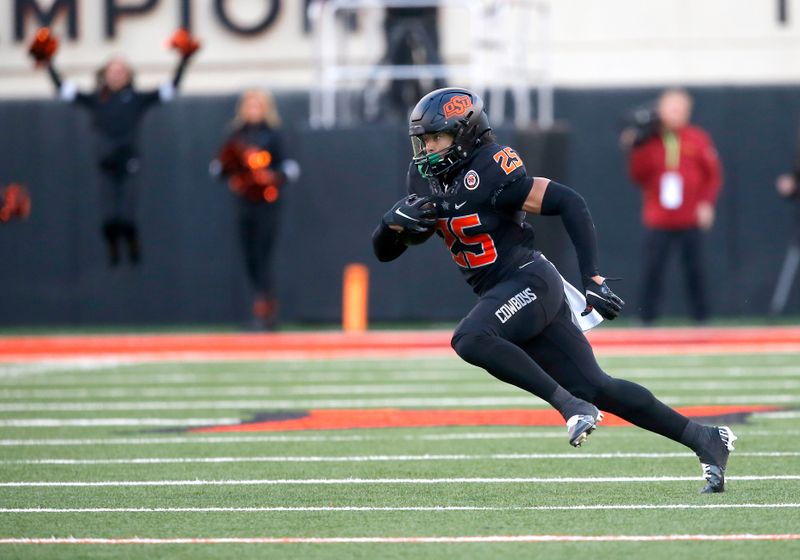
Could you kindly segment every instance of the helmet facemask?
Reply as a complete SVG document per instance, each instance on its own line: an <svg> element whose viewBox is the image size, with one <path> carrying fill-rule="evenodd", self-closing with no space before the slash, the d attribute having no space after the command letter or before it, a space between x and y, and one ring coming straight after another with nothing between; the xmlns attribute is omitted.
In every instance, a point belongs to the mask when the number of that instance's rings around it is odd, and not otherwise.
<svg viewBox="0 0 800 560"><path fill-rule="evenodd" d="M412 149L413 155L413 163L417 168L422 177L428 179L436 177L440 177L457 166L461 161L455 141L449 146L436 152L428 153L422 135L417 136L411 136Z"/></svg>

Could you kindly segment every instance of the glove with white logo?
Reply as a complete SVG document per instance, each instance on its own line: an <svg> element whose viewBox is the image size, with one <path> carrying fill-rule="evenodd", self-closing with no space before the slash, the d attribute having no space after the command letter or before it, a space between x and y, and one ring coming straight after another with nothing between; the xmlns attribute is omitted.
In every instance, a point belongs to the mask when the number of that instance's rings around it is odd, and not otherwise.
<svg viewBox="0 0 800 560"><path fill-rule="evenodd" d="M437 214L435 205L432 201L431 197L422 197L412 194L397 202L382 218L383 223L390 227L395 226L400 227L404 231L416 233L428 233L436 226L437 220Z"/></svg>
<svg viewBox="0 0 800 560"><path fill-rule="evenodd" d="M585 284L586 301L587 305L581 315L585 316L595 310L605 319L612 320L616 318L620 313L625 302L615 294L608 286L605 280L600 284L591 279L586 279Z"/></svg>

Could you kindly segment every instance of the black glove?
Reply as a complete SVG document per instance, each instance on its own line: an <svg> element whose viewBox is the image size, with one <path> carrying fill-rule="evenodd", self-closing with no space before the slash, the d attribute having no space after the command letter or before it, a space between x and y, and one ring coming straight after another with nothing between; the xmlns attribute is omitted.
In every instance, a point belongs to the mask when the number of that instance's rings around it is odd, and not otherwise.
<svg viewBox="0 0 800 560"><path fill-rule="evenodd" d="M427 233L436 226L437 220L437 214L435 205L432 201L432 197L422 197L412 194L397 202L382 218L383 223L388 226L400 226L405 231L416 233Z"/></svg>
<svg viewBox="0 0 800 560"><path fill-rule="evenodd" d="M589 279L585 281L585 289L587 306L581 315L586 317L594 308L604 319L612 320L616 318L621 312L624 301L615 294L607 285L605 281L601 284L597 284L594 280Z"/></svg>

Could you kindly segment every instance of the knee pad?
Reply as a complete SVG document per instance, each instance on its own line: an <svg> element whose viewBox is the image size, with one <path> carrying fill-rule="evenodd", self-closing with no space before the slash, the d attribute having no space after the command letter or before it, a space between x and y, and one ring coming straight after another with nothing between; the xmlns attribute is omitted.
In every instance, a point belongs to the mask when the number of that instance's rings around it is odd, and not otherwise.
<svg viewBox="0 0 800 560"><path fill-rule="evenodd" d="M490 334L484 332L479 328L475 328L468 324L462 322L455 331L451 340L451 346L462 359L470 363L474 363L478 359L481 348L485 346L491 336Z"/></svg>
<svg viewBox="0 0 800 560"><path fill-rule="evenodd" d="M472 333L460 333L456 332L451 339L451 346L458 355L464 360L469 361L468 357L473 349L479 341L479 335Z"/></svg>

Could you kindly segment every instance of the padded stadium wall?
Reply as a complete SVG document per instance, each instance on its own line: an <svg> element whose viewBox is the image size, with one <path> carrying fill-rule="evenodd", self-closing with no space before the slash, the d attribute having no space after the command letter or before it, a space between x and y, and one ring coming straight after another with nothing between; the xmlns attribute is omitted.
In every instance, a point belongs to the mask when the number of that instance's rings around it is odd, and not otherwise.
<svg viewBox="0 0 800 560"><path fill-rule="evenodd" d="M225 184L211 179L206 171L224 136L235 102L234 96L186 97L150 112L142 126L143 165L140 222L144 252L141 267L108 269L100 236L100 215L89 117L79 109L52 100L3 100L0 104L0 184L16 181L28 184L33 196L33 214L27 222L0 225L0 325L80 324L227 323L246 319L250 301L237 236L233 199ZM380 265L371 255L370 235L384 209L403 194L410 149L402 124L316 132L307 128L307 96L297 93L278 96L289 154L300 162L304 173L299 183L286 189L275 271L283 321L336 322L340 318L342 269L348 262L367 262L371 272L370 317L372 321L458 320L469 308L474 298L441 244L435 240L410 251L394 263ZM707 268L714 315L760 315L765 314L793 226L793 208L774 193L774 177L789 169L794 153L800 107L800 86L730 87L694 88L696 121L710 132L718 146L726 175L715 227L707 239ZM556 112L563 127L551 134L498 130L501 140L520 148L530 175L546 175L577 188L589 202L599 234L602 272L626 279L618 288L633 316L637 305L641 232L639 194L626 177L624 159L617 146L621 115L629 108L655 97L657 89L561 89L556 92ZM576 264L570 245L557 218L531 217L542 249L570 279L576 279ZM682 277L673 261L664 308L668 315L685 313ZM789 302L789 312L800 312L797 286Z"/></svg>

